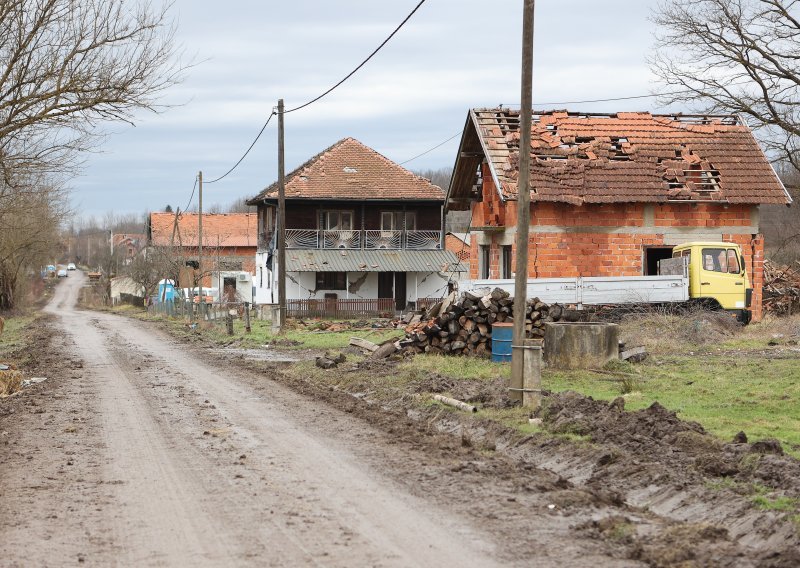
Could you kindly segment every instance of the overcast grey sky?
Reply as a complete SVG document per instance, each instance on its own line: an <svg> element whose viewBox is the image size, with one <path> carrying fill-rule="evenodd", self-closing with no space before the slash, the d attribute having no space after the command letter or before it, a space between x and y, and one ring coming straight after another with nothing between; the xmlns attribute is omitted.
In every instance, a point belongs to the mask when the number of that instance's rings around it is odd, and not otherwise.
<svg viewBox="0 0 800 568"><path fill-rule="evenodd" d="M74 207L82 214L99 215L111 210L120 213L162 209L167 205L185 207L198 169L213 180L229 169L248 147L280 97L290 109L324 92L358 65L409 13L419 0L294 0L290 2L246 0L176 0L174 7L178 41L197 62L182 84L169 91L162 102L179 105L159 115L141 114L136 127L113 125L101 152L89 156L84 175L72 182ZM318 103L286 116L286 172L342 138L352 136L398 163L410 159L462 130L469 108L519 104L520 47L522 0L427 0L405 27L355 76ZM587 104L552 105L547 103L647 94L655 88L645 60L653 44L653 25L647 19L657 0L541 0L535 4L534 106L596 112L631 110L665 111L653 99ZM241 196L252 196L277 179L277 123L274 119L245 162L223 181L204 187L204 205L226 204ZM404 166L416 170L453 166L459 137Z"/></svg>

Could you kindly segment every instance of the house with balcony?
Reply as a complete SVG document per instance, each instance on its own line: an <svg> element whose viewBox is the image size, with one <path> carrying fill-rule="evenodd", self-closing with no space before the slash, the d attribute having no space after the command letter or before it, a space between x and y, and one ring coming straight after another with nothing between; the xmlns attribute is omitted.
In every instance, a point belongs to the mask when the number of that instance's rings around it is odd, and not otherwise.
<svg viewBox="0 0 800 568"><path fill-rule="evenodd" d="M405 169L353 138L344 138L285 176L286 215L286 285L289 315L392 312L413 307L420 298L442 297L465 270L454 253L445 249L443 217L444 191L439 187ZM257 304L277 303L277 211L278 187L277 181L247 202L257 208L259 237L254 284Z"/></svg>

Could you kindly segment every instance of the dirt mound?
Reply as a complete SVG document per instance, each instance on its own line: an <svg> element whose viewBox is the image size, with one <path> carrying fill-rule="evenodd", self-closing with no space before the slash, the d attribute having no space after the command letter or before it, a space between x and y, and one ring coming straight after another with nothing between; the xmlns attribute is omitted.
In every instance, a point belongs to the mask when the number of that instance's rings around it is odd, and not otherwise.
<svg viewBox="0 0 800 568"><path fill-rule="evenodd" d="M572 391L551 394L544 400L542 416L547 429L556 433L569 433L588 436L595 442L612 443L633 451L640 452L645 448L651 449L660 443L674 444L679 434L689 432L705 435L705 431L698 423L681 421L676 414L656 402L646 409L633 412L625 412L625 400L621 397L609 402L599 401Z"/></svg>

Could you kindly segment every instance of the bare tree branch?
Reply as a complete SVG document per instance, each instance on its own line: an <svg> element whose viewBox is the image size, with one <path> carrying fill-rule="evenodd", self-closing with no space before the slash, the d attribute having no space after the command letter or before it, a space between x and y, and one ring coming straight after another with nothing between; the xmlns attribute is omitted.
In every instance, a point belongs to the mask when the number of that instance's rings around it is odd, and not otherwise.
<svg viewBox="0 0 800 568"><path fill-rule="evenodd" d="M663 83L676 89L669 89L673 94L661 97L663 104L684 103L699 112L724 112L742 115L757 132L773 158L787 160L797 168L799 162L797 138L800 134L800 5L799 0L669 0L660 5L652 19L658 25L657 52L649 59L650 67Z"/></svg>

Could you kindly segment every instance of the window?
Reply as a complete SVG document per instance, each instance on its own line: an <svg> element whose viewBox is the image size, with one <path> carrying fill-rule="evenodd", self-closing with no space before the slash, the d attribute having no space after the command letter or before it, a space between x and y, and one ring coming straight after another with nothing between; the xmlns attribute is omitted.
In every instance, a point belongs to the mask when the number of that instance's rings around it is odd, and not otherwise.
<svg viewBox="0 0 800 568"><path fill-rule="evenodd" d="M734 273L739 273L739 263L735 250L731 249L715 248L704 248L702 251L702 261L704 270L709 271L727 273L729 272Z"/></svg>
<svg viewBox="0 0 800 568"><path fill-rule="evenodd" d="M316 290L345 290L347 286L347 272L316 272Z"/></svg>
<svg viewBox="0 0 800 568"><path fill-rule="evenodd" d="M728 261L728 272L730 273L737 274L741 272L739 260L737 253L734 249L728 249L727 253Z"/></svg>
<svg viewBox="0 0 800 568"><path fill-rule="evenodd" d="M502 278L508 279L513 278L512 263L512 246L508 245L502 246Z"/></svg>
<svg viewBox="0 0 800 568"><path fill-rule="evenodd" d="M490 257L490 247L486 245L481 245L479 249L479 277L482 279L489 279Z"/></svg>
<svg viewBox="0 0 800 568"><path fill-rule="evenodd" d="M352 211L324 211L323 216L324 230L334 231L339 230L346 231L353 230L353 218L354 216Z"/></svg>
<svg viewBox="0 0 800 568"><path fill-rule="evenodd" d="M383 211L381 214L381 230L384 231L409 230L416 230L416 212L390 211Z"/></svg>

